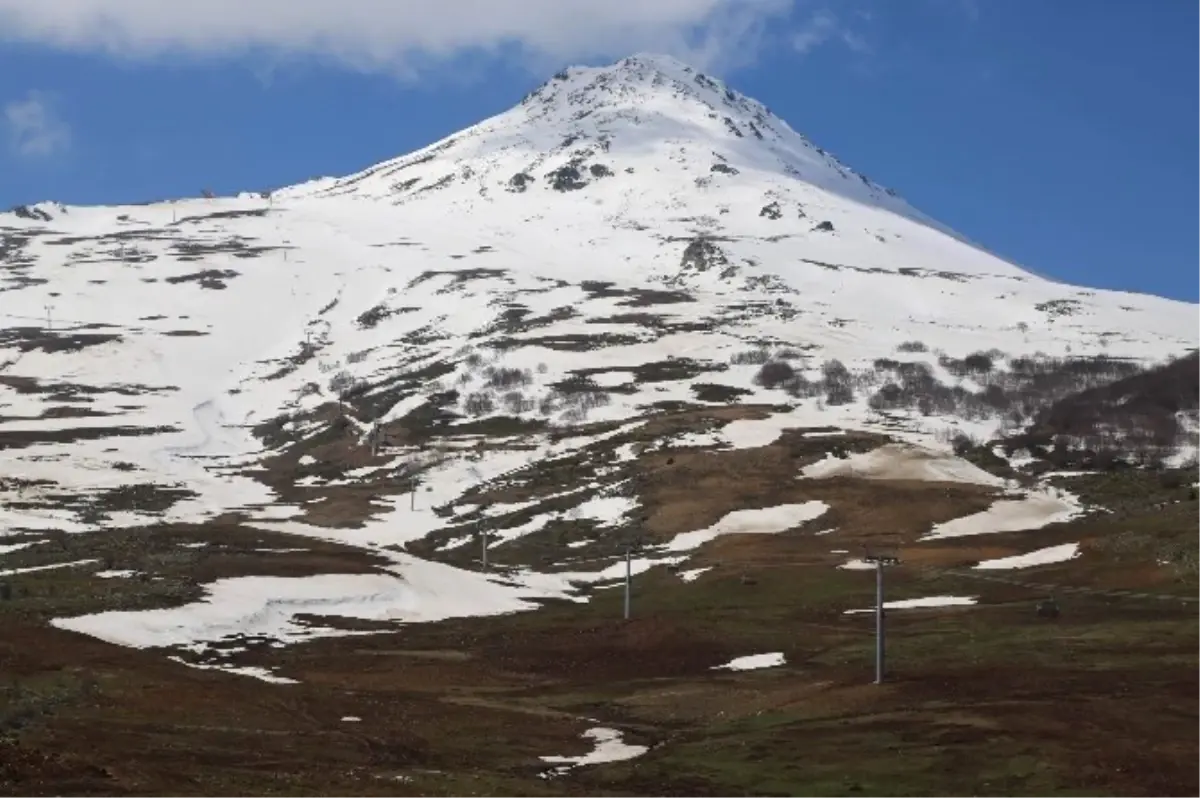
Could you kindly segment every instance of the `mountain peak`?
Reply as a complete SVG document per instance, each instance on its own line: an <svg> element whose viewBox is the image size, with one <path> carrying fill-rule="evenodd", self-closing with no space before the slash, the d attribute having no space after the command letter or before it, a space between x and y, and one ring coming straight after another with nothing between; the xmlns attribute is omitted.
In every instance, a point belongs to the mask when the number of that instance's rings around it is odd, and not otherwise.
<svg viewBox="0 0 1200 798"><path fill-rule="evenodd" d="M525 98L522 106L542 109L541 116L566 107L574 111L573 116L581 118L580 112L594 111L600 108L645 104L656 99L688 102L712 112L719 109L749 116L751 121L770 130L772 121L778 122L764 105L731 89L720 79L708 75L671 56L643 52L602 67L572 66L565 68ZM672 109L678 114L681 106Z"/></svg>
<svg viewBox="0 0 1200 798"><path fill-rule="evenodd" d="M963 237L911 207L898 194L854 170L799 133L760 102L672 56L642 52L603 66L568 66L554 75L511 109L417 151L341 179L324 179L284 190L284 195L380 198L398 205L453 195L453 203L465 208L492 204L503 196L547 189L574 191L593 186L578 196L601 208L635 195L644 203L675 208L692 207L697 217L714 217L756 195L755 211L770 216L781 201L794 207L792 215L804 220L803 204L822 197L883 210L968 244ZM608 189L600 190L593 185L603 179Z"/></svg>

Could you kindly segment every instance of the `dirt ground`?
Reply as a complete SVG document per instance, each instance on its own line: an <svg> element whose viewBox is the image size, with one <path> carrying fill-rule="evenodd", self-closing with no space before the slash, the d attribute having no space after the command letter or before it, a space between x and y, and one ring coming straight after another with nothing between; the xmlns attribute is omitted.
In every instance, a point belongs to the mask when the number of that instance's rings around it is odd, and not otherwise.
<svg viewBox="0 0 1200 798"><path fill-rule="evenodd" d="M661 566L634 579L632 620L621 620L621 590L595 589L588 603L551 602L535 612L398 627L236 655L237 664L270 666L298 684L276 684L172 662L164 651L123 648L49 626L48 618L99 609L166 606L196 599L204 582L235 574L361 573L377 566L375 559L345 547L242 528L234 517L191 527L165 527L65 538L61 558L106 557L106 566L155 572L159 580L99 580L80 568L23 574L0 613L0 793L15 795L309 794L376 795L1197 795L1198 730L1195 500L1140 474L1118 485L1087 477L1074 488L1096 498L1121 496L1121 510L1029 532L918 543L930 524L987 508L991 489L967 485L794 479L798 465L825 456L808 438L786 435L772 446L735 452L651 453L632 466L653 539L708 525L730 510L820 499L831 506L825 517L783 534L717 538L683 567L710 568L690 583ZM871 606L874 574L833 567L867 546L894 548L904 561L888 573L889 599L943 594L977 597L975 605L889 613L889 680L873 685L873 617L843 611ZM627 743L650 747L638 758L549 775L541 756L583 754L591 747L582 732L599 725L621 731ZM969 571L976 561L1066 542L1081 542L1083 558L985 579ZM714 669L736 656L782 652L784 666L744 672ZM1166 564L1163 546L1192 545L1192 569ZM1033 609L1052 593L1063 611L1057 619L1039 618ZM545 541L512 550L513 559L544 557ZM877 443L866 437L842 445L869 448ZM306 550L263 554L263 546Z"/></svg>

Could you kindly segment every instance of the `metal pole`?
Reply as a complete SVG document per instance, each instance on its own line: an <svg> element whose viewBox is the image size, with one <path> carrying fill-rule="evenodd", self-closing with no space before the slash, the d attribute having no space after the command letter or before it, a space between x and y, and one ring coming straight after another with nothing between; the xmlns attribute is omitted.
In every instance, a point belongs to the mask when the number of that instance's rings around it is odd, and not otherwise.
<svg viewBox="0 0 1200 798"><path fill-rule="evenodd" d="M884 679L885 633L884 594L884 564L880 559L876 564L876 659L876 673L875 684L882 684Z"/></svg>
<svg viewBox="0 0 1200 798"><path fill-rule="evenodd" d="M419 480L414 477L412 481L412 489L410 495L410 511L415 510L415 498L416 494L419 484Z"/></svg>
<svg viewBox="0 0 1200 798"><path fill-rule="evenodd" d="M486 531L481 531L481 535L482 557L481 555L482 570L487 570L488 566L488 536Z"/></svg>
<svg viewBox="0 0 1200 798"><path fill-rule="evenodd" d="M629 620L631 613L631 547L627 545L625 553L626 569L625 580L624 603L624 619Z"/></svg>
<svg viewBox="0 0 1200 798"><path fill-rule="evenodd" d="M898 565L900 561L898 557L874 555L876 556L866 556L864 560L875 565L876 575L876 598L875 615L876 621L875 684L883 684L885 675L886 623L884 604L884 567L891 565Z"/></svg>

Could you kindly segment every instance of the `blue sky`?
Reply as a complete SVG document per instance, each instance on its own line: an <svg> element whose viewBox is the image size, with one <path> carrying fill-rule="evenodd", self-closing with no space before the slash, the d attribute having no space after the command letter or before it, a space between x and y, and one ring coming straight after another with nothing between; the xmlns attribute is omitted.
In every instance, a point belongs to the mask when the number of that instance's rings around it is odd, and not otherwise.
<svg viewBox="0 0 1200 798"><path fill-rule="evenodd" d="M0 0L0 208L49 198L70 204L136 202L195 194L206 186L220 193L279 186L320 175L343 174L429 143L512 105L562 64L609 62L636 50L670 52L709 70L754 97L857 170L897 190L919 208L1001 255L1045 276L1085 285L1155 293L1196 302L1198 287L1198 5L1194 0L606 0L443 0L436 4L385 3L380 0L217 0L189 5L140 0Z"/></svg>

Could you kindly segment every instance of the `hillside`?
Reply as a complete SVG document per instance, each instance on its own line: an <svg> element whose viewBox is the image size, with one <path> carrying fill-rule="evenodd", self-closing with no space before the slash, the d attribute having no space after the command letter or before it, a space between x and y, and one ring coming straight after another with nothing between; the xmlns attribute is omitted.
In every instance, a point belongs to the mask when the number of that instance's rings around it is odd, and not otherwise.
<svg viewBox="0 0 1200 798"><path fill-rule="evenodd" d="M821 702L859 719L827 739L852 746L944 738L956 761L972 761L981 729L1002 729L1013 742L983 791L1193 790L1194 753L1169 746L1112 772L1113 718L1167 735L1150 716L1194 685L1196 305L1050 282L983 250L812 143L759 103L673 59L642 54L603 68L567 68L508 111L416 152L343 176L262 192L122 207L24 206L0 215L0 597L6 644L0 662L15 678L0 725L32 758L0 774L0 786L17 794L70 791L525 792L717 794L880 791L897 787L887 768L853 782L844 762L820 773L752 772L731 753L752 742L766 762L784 756L770 743L830 722ZM859 555L880 550L903 552L900 627L909 629L911 678L878 700L864 694L871 584ZM538 757L589 738L619 749L612 728L650 749L598 777L551 773ZM1060 695L1114 696L1112 678L1144 717L1103 700L1079 716L1095 738L1053 743ZM922 748L910 789L981 792L976 776ZM1035 599L1074 594L1077 639L1032 622ZM150 753L125 769L121 750L157 750L154 736L213 758L208 767ZM1060 670L1062 648L1115 657L1108 673ZM179 695L197 719L148 730L157 703ZM789 664L767 674L714 667L767 651ZM619 604L627 557L638 595L634 620L621 624ZM1029 706L1023 732L1001 707L1004 689ZM989 571L1027 568L1033 577L981 582ZM976 706L969 720L936 709L941 700ZM497 736L509 723L541 724L524 739ZM900 729L880 719L912 710ZM1034 663L1022 684L1015 655ZM1051 765L1028 764L1039 744Z"/></svg>

